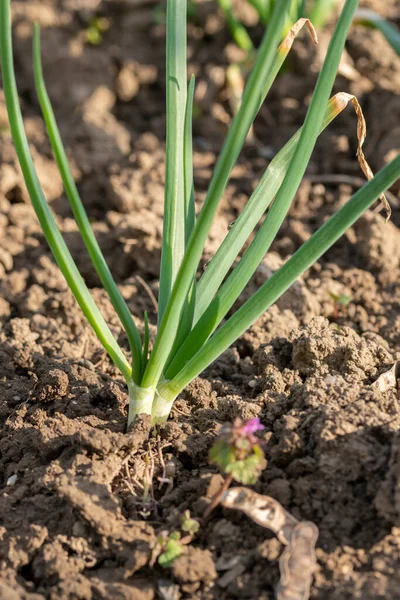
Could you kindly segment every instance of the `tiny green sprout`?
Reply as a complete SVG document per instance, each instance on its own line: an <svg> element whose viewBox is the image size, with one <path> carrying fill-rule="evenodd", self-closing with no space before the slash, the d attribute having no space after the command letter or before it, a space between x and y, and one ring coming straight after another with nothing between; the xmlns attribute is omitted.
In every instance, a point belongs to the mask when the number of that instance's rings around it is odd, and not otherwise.
<svg viewBox="0 0 400 600"><path fill-rule="evenodd" d="M229 476L237 482L247 485L251 485L255 484L266 465L264 454L259 444L259 439L253 434L264 429L257 417L246 421L236 418L233 425L227 424L223 426L217 439L210 450L210 462L216 464L220 469L222 473Z"/></svg>
<svg viewBox="0 0 400 600"><path fill-rule="evenodd" d="M158 563L164 568L168 568L173 564L174 560L183 554L185 546L191 543L193 539L198 532L201 524L195 519L191 518L190 511L186 510L181 517L180 530L188 535L182 536L179 531L174 531L170 533L166 531L161 532L161 533L157 540L158 548L162 550L158 558Z"/></svg>
<svg viewBox="0 0 400 600"><path fill-rule="evenodd" d="M336 321L339 317L339 309L345 307L351 302L352 298L351 296L342 293L340 294L336 294L332 292L329 293L329 294L333 301L334 305L332 318Z"/></svg>
<svg viewBox="0 0 400 600"><path fill-rule="evenodd" d="M338 295L332 292L329 293L329 294L333 301L337 304L343 307L347 306L351 301L353 297L342 293Z"/></svg>
<svg viewBox="0 0 400 600"><path fill-rule="evenodd" d="M163 532L159 537L157 541L159 545L162 549L162 551L158 558L158 563L161 567L165 568L169 568L176 559L183 554L184 550L181 540L181 534L176 531L169 534L167 532Z"/></svg>
<svg viewBox="0 0 400 600"><path fill-rule="evenodd" d="M182 516L181 521L181 530L186 533L193 538L198 532L200 527L200 523L195 519L191 518L190 511L186 510Z"/></svg>
<svg viewBox="0 0 400 600"><path fill-rule="evenodd" d="M100 45L103 40L103 36L106 31L110 28L110 23L109 19L102 17L96 17L92 19L86 31L86 40L88 44L93 45Z"/></svg>

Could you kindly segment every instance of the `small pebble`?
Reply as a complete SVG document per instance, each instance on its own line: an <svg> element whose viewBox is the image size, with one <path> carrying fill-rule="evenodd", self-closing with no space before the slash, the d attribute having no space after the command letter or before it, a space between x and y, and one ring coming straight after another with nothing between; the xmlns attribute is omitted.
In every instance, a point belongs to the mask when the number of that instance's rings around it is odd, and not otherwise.
<svg viewBox="0 0 400 600"><path fill-rule="evenodd" d="M9 486L14 486L17 480L17 475L15 474L11 476L10 476L7 481L6 485Z"/></svg>

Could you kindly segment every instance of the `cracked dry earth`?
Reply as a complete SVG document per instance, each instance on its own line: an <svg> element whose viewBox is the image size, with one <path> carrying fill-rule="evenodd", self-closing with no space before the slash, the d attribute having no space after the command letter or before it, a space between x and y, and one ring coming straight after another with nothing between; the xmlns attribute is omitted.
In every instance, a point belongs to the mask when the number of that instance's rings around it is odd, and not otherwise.
<svg viewBox="0 0 400 600"><path fill-rule="evenodd" d="M279 576L278 561L283 549L278 540L240 514L220 507L169 570L152 563L159 532L176 530L185 509L198 517L221 484L221 477L208 463L208 451L221 423L258 415L265 426L263 442L268 465L254 490L274 497L298 519L313 521L319 527L318 564L310 597L320 600L395 600L400 598L400 416L398 390L394 387L382 391L371 384L400 357L400 217L396 203L389 224L379 212L369 212L228 351L186 389L175 404L171 420L151 434L145 419L125 434L127 396L124 383L89 329L52 260L26 195L9 136L3 95L0 90L0 600L35 600L272 599ZM31 24L38 17L42 23L46 78L79 187L104 254L141 329L144 309L149 311L153 334L162 223L164 139L163 27L156 24L148 7L123 1L14 1L14 27L17 73L28 134L41 182L76 261L107 321L124 348L128 344L107 298L93 274L62 191L32 89L30 46ZM203 258L208 261L243 205L270 158L301 124L321 57L305 37L296 43L289 68L279 79L232 176ZM323 135L284 227L239 302L257 288L321 223L350 197L357 172L355 117L349 109ZM373 168L378 169L400 149L400 61L375 32L356 29L351 33L337 89L358 95L370 129L366 152ZM229 58L237 54L212 2L199 2L197 17L189 26L189 63L198 80L198 113L194 126L197 200L200 206L230 116L223 72ZM104 15L111 23L100 46L88 46L84 33L94 14ZM400 15L396 1L364 2L398 22ZM256 40L261 35L250 14L240 6ZM152 502L143 503L144 486L152 478ZM349 299L345 306L334 301L341 294ZM330 32L321 34L322 48ZM329 181L333 174L344 182Z"/></svg>

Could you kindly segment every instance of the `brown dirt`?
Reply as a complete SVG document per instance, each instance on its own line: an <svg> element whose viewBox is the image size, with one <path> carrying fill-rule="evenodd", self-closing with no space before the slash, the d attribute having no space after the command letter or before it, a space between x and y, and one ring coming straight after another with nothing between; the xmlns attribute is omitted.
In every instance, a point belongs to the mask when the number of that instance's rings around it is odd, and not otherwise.
<svg viewBox="0 0 400 600"><path fill-rule="evenodd" d="M398 206L394 206L392 222L386 225L381 214L370 212L228 351L180 395L170 420L149 438L149 425L142 420L130 434L125 433L127 396L124 384L87 325L52 260L26 195L9 136L3 96L0 90L0 410L0 599L49 600L273 598L282 547L278 540L238 514L220 508L169 571L152 564L160 531L175 531L185 509L198 517L222 481L208 462L207 454L219 424L234 418L259 416L265 426L264 443L268 466L255 489L278 499L296 518L315 522L320 530L317 553L318 567L310 596L317 599L400 599L400 410L397 390L379 391L370 385L400 354L400 222ZM126 1L71 0L15 1L15 49L21 98L34 157L43 186L80 269L121 345L128 345L109 302L92 271L62 191L32 89L30 41L32 20L42 21L46 79L84 201L109 264L140 327L144 310L148 310L155 325L154 306L139 277L143 277L156 295L163 205L164 117L163 27L156 24L149 9ZM233 173L204 256L205 261L212 255L264 169L266 161L301 124L320 60L306 37L298 41L290 60L291 69L281 75L254 130L258 141L247 145ZM328 180L331 175L357 177L355 119L350 109L323 135L286 223L241 300L266 279L310 234L352 194L351 185ZM354 29L336 89L359 95L370 128L366 152L374 168L380 168L400 147L400 61L375 32ZM197 199L200 205L230 116L223 69L235 51L212 3L200 2L196 20L190 25L190 69L197 74L197 117L194 130ZM110 28L97 48L85 43L85 30L96 11L110 18ZM400 21L396 0L368 0L384 14ZM331 295L347 294L352 300L344 307L336 307ZM153 477L152 501L143 502L143 487ZM247 14L255 40L261 34ZM163 462L171 483L162 484ZM322 33L322 49L329 34Z"/></svg>

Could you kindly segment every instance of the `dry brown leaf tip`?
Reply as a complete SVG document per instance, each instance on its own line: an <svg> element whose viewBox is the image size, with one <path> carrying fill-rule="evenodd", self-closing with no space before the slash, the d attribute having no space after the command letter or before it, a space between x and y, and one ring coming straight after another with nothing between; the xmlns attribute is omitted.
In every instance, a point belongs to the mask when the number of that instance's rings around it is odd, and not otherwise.
<svg viewBox="0 0 400 600"><path fill-rule="evenodd" d="M309 32L314 43L318 45L318 35L316 30L312 23L309 19L305 18L301 18L294 24L280 45L279 50L285 53L289 52L297 36L303 27L306 26Z"/></svg>
<svg viewBox="0 0 400 600"><path fill-rule="evenodd" d="M355 111L357 119L357 138L358 142L357 155L360 166L368 181L372 180L374 177L373 171L367 161L363 151L363 147L367 133L366 121L360 104L356 96L341 91L332 98L333 104L338 114L344 110L350 102L351 103ZM386 212L386 221L390 220L391 214L391 207L384 193L379 198Z"/></svg>

